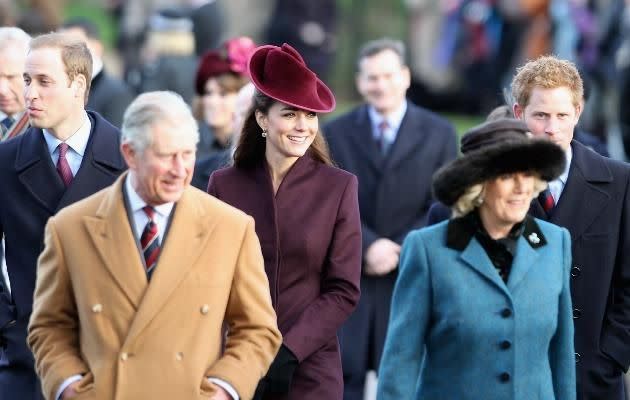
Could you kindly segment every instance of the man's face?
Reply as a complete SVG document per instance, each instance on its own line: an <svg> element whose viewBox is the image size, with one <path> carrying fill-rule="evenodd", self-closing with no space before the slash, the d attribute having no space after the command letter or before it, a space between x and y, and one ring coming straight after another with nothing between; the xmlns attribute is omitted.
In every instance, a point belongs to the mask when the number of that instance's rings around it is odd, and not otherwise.
<svg viewBox="0 0 630 400"><path fill-rule="evenodd" d="M194 169L196 146L195 140L182 134L178 129L178 124L169 124L162 121L151 126L153 143L142 152L136 151L129 142L122 145L123 155L131 172L132 185L140 197L148 204L152 206L178 201L186 188L190 183Z"/></svg>
<svg viewBox="0 0 630 400"><path fill-rule="evenodd" d="M360 61L359 67L359 71L356 78L357 89L367 103L371 105L380 113L386 115L396 110L404 101L406 92L410 84L410 73L408 68L402 64L400 59L394 51L390 50L385 50L381 52L365 58Z"/></svg>
<svg viewBox="0 0 630 400"><path fill-rule="evenodd" d="M24 94L27 110L31 124L36 127L49 129L55 131L62 128L68 120L72 119L83 112L83 95L85 88L84 76L78 75L71 83L65 71L60 49L56 48L38 48L30 51L27 56L24 77Z"/></svg>
<svg viewBox="0 0 630 400"><path fill-rule="evenodd" d="M576 107L573 101L573 97L569 88L565 87L549 88L535 87L532 91L529 102L524 108L518 103L514 105L514 115L525 122L534 136L546 138L557 144L565 150L569 148L573 135L574 129L578 122L582 107L579 103Z"/></svg>
<svg viewBox="0 0 630 400"><path fill-rule="evenodd" d="M26 59L26 52L24 48L16 45L9 45L0 50L0 87L0 111L11 116L25 110L23 73Z"/></svg>

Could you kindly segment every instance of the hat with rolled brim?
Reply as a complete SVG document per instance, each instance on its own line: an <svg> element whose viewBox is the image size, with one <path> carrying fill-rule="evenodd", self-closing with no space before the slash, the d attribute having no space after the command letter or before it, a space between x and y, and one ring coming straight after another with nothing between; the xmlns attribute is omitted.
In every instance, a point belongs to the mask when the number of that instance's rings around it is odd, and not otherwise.
<svg viewBox="0 0 630 400"><path fill-rule="evenodd" d="M464 156L452 161L438 170L433 177L433 192L436 199L450 207L472 186L500 176L506 174L520 172L532 172L545 181L550 181L555 179L563 173L566 163L566 157L564 151L556 144L546 139L532 138L522 134L516 135L511 132L502 140L492 140L486 145L467 152ZM497 138L493 131L489 131L487 135L493 135Z"/></svg>
<svg viewBox="0 0 630 400"><path fill-rule="evenodd" d="M276 100L298 108L319 113L330 112L335 108L336 102L332 91L318 78L316 74L307 67L302 57L293 47L285 43L281 47L270 45L261 46L256 49L250 58L248 66L249 74L254 85L260 92Z"/></svg>

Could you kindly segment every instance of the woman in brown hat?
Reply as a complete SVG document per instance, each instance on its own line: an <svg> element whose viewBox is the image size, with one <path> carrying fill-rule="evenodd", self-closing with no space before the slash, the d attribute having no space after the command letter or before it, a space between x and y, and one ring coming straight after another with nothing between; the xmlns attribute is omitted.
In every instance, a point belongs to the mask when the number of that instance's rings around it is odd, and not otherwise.
<svg viewBox="0 0 630 400"><path fill-rule="evenodd" d="M548 140L528 138L520 121L504 119L485 123L466 135L466 155L445 166L434 175L433 188L437 199L453 209L454 217L450 220L410 233L404 242L400 259L400 271L392 299L391 318L380 369L377 398L381 400L406 399L439 400L443 399L572 400L576 399L572 312L569 282L571 263L571 240L567 230L526 215L531 201L554 179L563 172L566 161L563 150Z"/></svg>
<svg viewBox="0 0 630 400"><path fill-rule="evenodd" d="M223 151L229 148L234 130L233 124L237 95L240 89L249 82L247 71L247 61L255 47L254 41L247 37L237 37L227 41L218 49L206 52L200 59L195 79L195 89L196 95L193 101L193 113L199 122L200 138L196 156L197 160L202 160L218 152Z"/></svg>
<svg viewBox="0 0 630 400"><path fill-rule="evenodd" d="M256 398L265 399L334 400L343 398L343 382L339 347L336 332L354 309L358 301L361 266L361 236L356 177L332 166L325 139L319 130L318 114L333 111L336 102L331 91L305 64L299 53L286 43L282 47L264 46L257 48L249 61L249 72L256 89L253 106L247 116L234 156L234 166L216 172L210 177L209 193L253 216L265 261L271 297L277 316L278 325L283 335L283 344L267 374L260 382Z"/></svg>

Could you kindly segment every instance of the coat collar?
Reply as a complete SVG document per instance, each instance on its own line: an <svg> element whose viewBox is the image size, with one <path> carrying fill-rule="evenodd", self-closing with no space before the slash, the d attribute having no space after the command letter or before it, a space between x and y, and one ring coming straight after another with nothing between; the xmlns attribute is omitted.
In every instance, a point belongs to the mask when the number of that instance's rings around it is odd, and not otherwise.
<svg viewBox="0 0 630 400"><path fill-rule="evenodd" d="M136 244L136 239L131 228L123 197L124 182L128 174L124 172L114 183L103 198L94 216L84 216L84 223L101 257L103 263L112 276L118 287L126 296L137 311L128 335L128 340L137 337L159 311L172 293L186 276L203 250L217 223L217 217L202 204L195 195L196 189L188 186L173 211L172 217L156 268L149 285L147 280L139 251Z"/></svg>
<svg viewBox="0 0 630 400"><path fill-rule="evenodd" d="M547 217L540 204L535 199L530 208L530 212L533 216L548 220L553 223L567 228L571 234L572 240L579 238L597 216L606 209L606 205L611 198L610 194L605 189L605 185L613 182L613 175L604 158L576 141L571 142L573 155L566 184L563 190L559 201L555 208L551 217ZM577 209L580 213L580 218L575 217Z"/></svg>
<svg viewBox="0 0 630 400"><path fill-rule="evenodd" d="M534 266L539 254L536 250L546 245L547 241L536 221L531 216L526 216L522 235L517 242L516 252L507 285L503 281L495 269L488 255L479 242L473 239L475 231L475 227L462 218L453 219L448 222L446 243L447 247L461 252L460 259L469 266L510 296L510 294L522 280L530 268Z"/></svg>
<svg viewBox="0 0 630 400"><path fill-rule="evenodd" d="M14 165L20 180L31 194L52 214L56 213L61 208L93 193L94 186L105 187L126 167L119 149L119 134L117 130L96 113L87 111L92 124L92 129L81 167L67 191L53 164L40 128L31 128L19 138L18 148ZM104 180L100 186L93 172L93 168L102 172ZM83 168L89 164L92 168Z"/></svg>

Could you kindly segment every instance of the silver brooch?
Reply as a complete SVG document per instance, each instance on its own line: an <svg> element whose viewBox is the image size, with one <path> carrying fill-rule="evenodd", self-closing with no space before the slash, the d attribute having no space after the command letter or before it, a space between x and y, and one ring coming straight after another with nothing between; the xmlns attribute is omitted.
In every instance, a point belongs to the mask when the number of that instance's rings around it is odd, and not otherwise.
<svg viewBox="0 0 630 400"><path fill-rule="evenodd" d="M537 244L540 243L540 239L536 233L534 232L528 236L528 240L533 244Z"/></svg>

